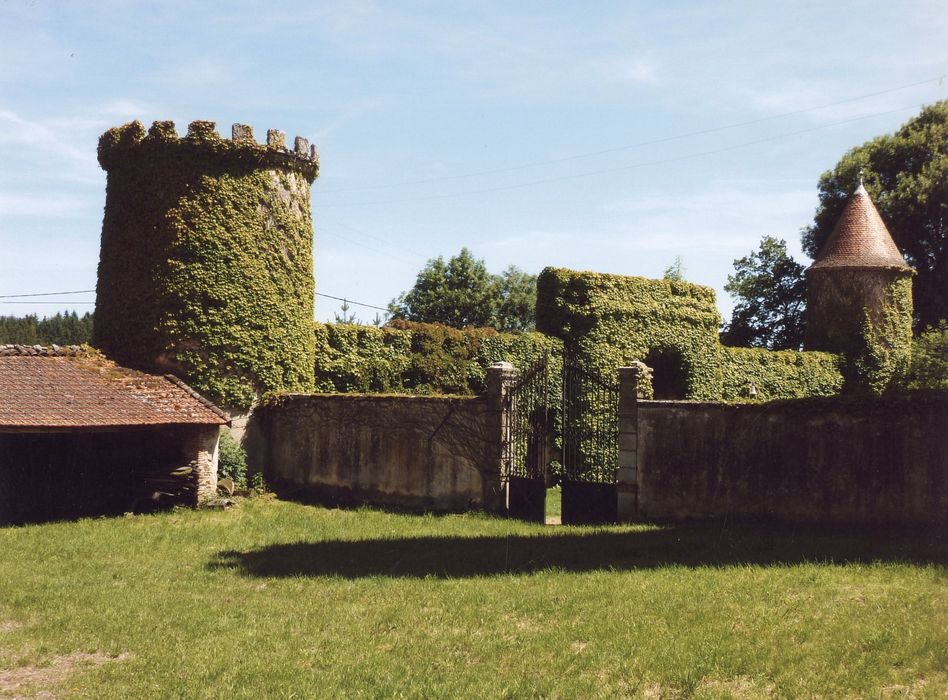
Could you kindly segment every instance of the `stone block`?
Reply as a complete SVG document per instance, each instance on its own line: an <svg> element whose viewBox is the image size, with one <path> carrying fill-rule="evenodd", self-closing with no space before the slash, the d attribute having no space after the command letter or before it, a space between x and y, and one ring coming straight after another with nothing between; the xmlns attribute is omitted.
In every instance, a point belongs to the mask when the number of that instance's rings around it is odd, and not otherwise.
<svg viewBox="0 0 948 700"><path fill-rule="evenodd" d="M635 520L637 516L637 498L635 493L618 492L617 497L617 517L620 522L629 522Z"/></svg>
<svg viewBox="0 0 948 700"><path fill-rule="evenodd" d="M285 132L273 129L267 131L267 146L271 148L280 149L285 149L286 145L286 137Z"/></svg>

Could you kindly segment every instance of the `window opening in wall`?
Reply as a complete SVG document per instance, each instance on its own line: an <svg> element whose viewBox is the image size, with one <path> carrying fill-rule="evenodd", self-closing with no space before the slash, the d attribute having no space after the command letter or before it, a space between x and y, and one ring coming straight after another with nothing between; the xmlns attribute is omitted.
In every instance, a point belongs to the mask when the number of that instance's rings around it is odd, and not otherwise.
<svg viewBox="0 0 948 700"><path fill-rule="evenodd" d="M655 400L680 400L686 398L687 390L687 372L686 364L680 352L672 349L652 349L643 362L653 370L652 379Z"/></svg>

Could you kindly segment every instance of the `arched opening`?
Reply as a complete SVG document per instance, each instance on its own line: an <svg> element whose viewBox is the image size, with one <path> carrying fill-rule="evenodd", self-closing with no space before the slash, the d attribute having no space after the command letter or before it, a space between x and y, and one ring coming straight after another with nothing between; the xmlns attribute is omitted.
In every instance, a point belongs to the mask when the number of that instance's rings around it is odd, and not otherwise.
<svg viewBox="0 0 948 700"><path fill-rule="evenodd" d="M687 390L687 366L680 352L674 349L662 349L656 348L651 350L644 360L645 364L652 369L652 381L655 400L680 400L686 398Z"/></svg>

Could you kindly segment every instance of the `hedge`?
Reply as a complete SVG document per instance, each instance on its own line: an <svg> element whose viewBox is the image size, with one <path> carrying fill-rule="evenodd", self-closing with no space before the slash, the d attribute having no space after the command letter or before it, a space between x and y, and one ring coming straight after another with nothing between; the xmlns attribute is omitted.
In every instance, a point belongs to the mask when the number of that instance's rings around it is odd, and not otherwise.
<svg viewBox="0 0 948 700"><path fill-rule="evenodd" d="M839 393L843 385L841 366L842 359L836 355L821 352L775 351L759 348L721 346L720 351L722 382L722 399L726 401L744 400L755 398L759 401L835 395ZM756 397L751 396L751 385L756 389Z"/></svg>
<svg viewBox="0 0 948 700"><path fill-rule="evenodd" d="M388 326L381 328L348 324L315 324L315 387L318 392L392 393L469 395L483 394L486 389L486 370L494 361L507 361L524 370L545 355L552 356L557 375L562 346L557 340L538 333L501 333L489 328L469 328L460 330L437 324L392 321Z"/></svg>

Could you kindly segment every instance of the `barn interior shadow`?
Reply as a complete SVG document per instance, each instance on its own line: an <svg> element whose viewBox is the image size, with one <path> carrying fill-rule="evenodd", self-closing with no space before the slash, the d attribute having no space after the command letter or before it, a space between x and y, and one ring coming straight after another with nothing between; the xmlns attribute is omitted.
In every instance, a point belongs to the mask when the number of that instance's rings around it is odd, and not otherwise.
<svg viewBox="0 0 948 700"><path fill-rule="evenodd" d="M332 540L276 544L248 551L222 551L208 564L213 569L233 569L243 575L257 577L333 576L354 579L379 576L398 578L460 578L528 573L551 569L569 572L649 569L671 565L697 566L783 565L810 562L831 564L880 561L948 565L948 546L942 534L901 529L841 528L837 526L726 525L719 523L696 523L650 530L624 531L572 528L547 530L536 535L451 537L384 538L360 540Z"/></svg>

